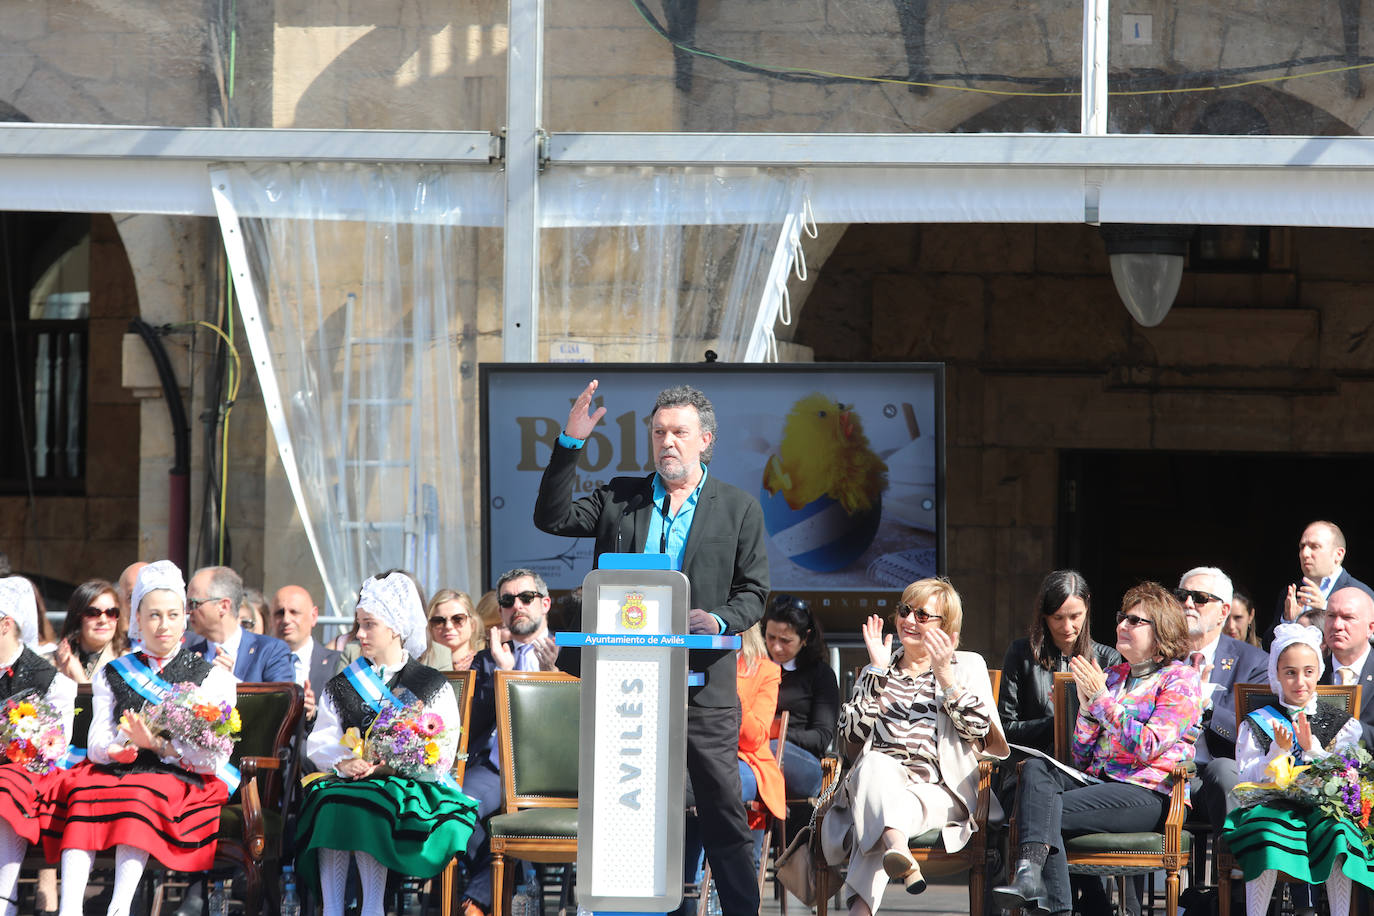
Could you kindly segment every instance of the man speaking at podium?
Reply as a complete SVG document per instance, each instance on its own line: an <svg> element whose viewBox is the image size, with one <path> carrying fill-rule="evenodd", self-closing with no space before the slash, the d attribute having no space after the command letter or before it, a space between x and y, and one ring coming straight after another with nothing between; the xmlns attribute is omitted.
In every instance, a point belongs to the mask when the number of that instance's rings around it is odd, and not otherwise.
<svg viewBox="0 0 1374 916"><path fill-rule="evenodd" d="M650 419L656 472L646 477L616 477L584 498L573 500L576 467L583 444L607 411L590 407L598 382L594 379L577 398L542 478L533 519L542 532L568 537L595 537L595 556L608 552L666 553L689 580L693 607L688 614L691 634L738 634L760 620L768 587L768 564L762 510L753 496L710 475L707 468L717 436L714 408L702 392L685 385L660 391ZM688 688L687 804L696 804L704 849L712 870L723 912L728 916L758 913L760 901L737 763L740 712L735 683L735 652L727 650L690 650L689 669L706 675L704 685Z"/></svg>

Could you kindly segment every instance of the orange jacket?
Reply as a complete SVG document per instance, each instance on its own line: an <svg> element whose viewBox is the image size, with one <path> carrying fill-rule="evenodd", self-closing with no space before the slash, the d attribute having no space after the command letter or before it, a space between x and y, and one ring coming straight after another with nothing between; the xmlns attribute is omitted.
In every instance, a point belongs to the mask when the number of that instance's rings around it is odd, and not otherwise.
<svg viewBox="0 0 1374 916"><path fill-rule="evenodd" d="M775 817L785 818L785 790L782 772L770 749L769 738L776 710L781 674L781 668L768 658L760 659L753 675L746 674L744 661L741 657L737 664L737 687L742 711L738 753L738 757L750 766L758 785L758 797ZM761 818L751 815L751 829L762 829Z"/></svg>

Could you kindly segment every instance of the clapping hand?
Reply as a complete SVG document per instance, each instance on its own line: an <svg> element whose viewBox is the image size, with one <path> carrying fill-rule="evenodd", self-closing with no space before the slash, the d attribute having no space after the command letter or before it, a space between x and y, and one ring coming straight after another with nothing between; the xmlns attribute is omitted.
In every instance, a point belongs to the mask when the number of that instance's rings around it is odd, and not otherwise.
<svg viewBox="0 0 1374 916"><path fill-rule="evenodd" d="M1069 667L1077 688L1080 705L1085 706L1089 705L1094 697L1105 688L1105 674L1094 656L1086 659L1081 656L1072 656L1069 660Z"/></svg>
<svg viewBox="0 0 1374 916"><path fill-rule="evenodd" d="M877 615L870 615L862 626L862 636L869 655L871 665L877 668L885 670L891 663L891 654L892 634L883 635L884 626L882 618Z"/></svg>
<svg viewBox="0 0 1374 916"><path fill-rule="evenodd" d="M1311 733L1310 723L1305 712L1299 712L1294 719L1295 737L1298 744L1305 752L1311 753L1318 744Z"/></svg>
<svg viewBox="0 0 1374 916"><path fill-rule="evenodd" d="M1292 735L1286 727L1276 724L1274 726L1274 741L1277 746L1286 753L1291 753L1293 745Z"/></svg>
<svg viewBox="0 0 1374 916"><path fill-rule="evenodd" d="M953 638L937 627L932 627L923 632L923 642L930 659L931 669L941 687L949 687L953 682L952 662L954 657L955 645Z"/></svg>
<svg viewBox="0 0 1374 916"><path fill-rule="evenodd" d="M489 632L489 644L491 655L499 669L508 671L514 669L515 663L514 650L501 640L501 631L499 627L492 627Z"/></svg>

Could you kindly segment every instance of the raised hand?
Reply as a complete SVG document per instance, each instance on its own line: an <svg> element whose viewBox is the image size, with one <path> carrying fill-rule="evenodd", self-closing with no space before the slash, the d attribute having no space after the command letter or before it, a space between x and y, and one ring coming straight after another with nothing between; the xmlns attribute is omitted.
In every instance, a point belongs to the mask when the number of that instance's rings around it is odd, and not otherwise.
<svg viewBox="0 0 1374 916"><path fill-rule="evenodd" d="M591 403L599 382L594 378L572 404L565 430L568 436L578 439L586 439L595 428L597 424L607 412L604 406L591 411Z"/></svg>
<svg viewBox="0 0 1374 916"><path fill-rule="evenodd" d="M1069 667L1077 688L1081 706L1089 704L1098 693L1105 688L1105 674L1097 661L1095 657L1072 656L1069 660Z"/></svg>
<svg viewBox="0 0 1374 916"><path fill-rule="evenodd" d="M1305 751L1310 753L1318 744L1312 734L1309 720L1304 712L1299 712L1294 720L1295 732L1295 738L1299 746Z"/></svg>
<svg viewBox="0 0 1374 916"><path fill-rule="evenodd" d="M504 643L501 638L501 627L492 627L489 632L489 645L492 657L500 670L514 670L515 661L513 649Z"/></svg>
<svg viewBox="0 0 1374 916"><path fill-rule="evenodd" d="M883 635L883 619L877 615L870 615L862 626L862 636L869 655L871 665L884 670L890 665L891 659L892 634Z"/></svg>
<svg viewBox="0 0 1374 916"><path fill-rule="evenodd" d="M955 650L954 640L942 630L935 626L924 631L923 642L929 656L932 671L941 687L949 687L953 682L952 662Z"/></svg>
<svg viewBox="0 0 1374 916"><path fill-rule="evenodd" d="M1274 727L1274 741L1280 749L1290 754L1293 746L1292 734L1285 727L1276 724Z"/></svg>

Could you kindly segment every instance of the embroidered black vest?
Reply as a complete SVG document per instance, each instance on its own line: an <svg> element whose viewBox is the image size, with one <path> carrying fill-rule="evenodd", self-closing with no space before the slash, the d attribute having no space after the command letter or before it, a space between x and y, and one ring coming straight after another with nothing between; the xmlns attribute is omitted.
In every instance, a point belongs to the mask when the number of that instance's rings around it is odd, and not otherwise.
<svg viewBox="0 0 1374 916"><path fill-rule="evenodd" d="M0 699L5 699L23 692L31 691L40 696L46 696L48 690L57 673L53 665L43 659L27 647L24 647L12 667L12 674L0 677Z"/></svg>
<svg viewBox="0 0 1374 916"><path fill-rule="evenodd" d="M1308 716L1309 726L1313 736L1325 749L1331 750L1331 742L1351 717L1342 710L1325 703L1318 703L1313 714ZM1254 721L1250 731L1263 752L1267 755L1273 740ZM1251 713L1246 719L1255 719L1255 714Z"/></svg>
<svg viewBox="0 0 1374 916"><path fill-rule="evenodd" d="M181 650L156 674L169 684L190 683L201 685L214 666L195 652ZM140 711L148 700L130 687L112 665L106 665L103 671L113 699L112 720L116 724L126 711ZM140 750L134 761L128 765L110 764L110 768L121 773L133 772L140 773L154 772L171 774L187 782L198 784L203 778L180 767L163 763L152 751ZM147 664L146 655L136 653L140 660Z"/></svg>
<svg viewBox="0 0 1374 916"><path fill-rule="evenodd" d="M345 673L341 672L327 682L325 690L337 711L341 729L356 727L362 732L368 728L376 714L364 698L357 693ZM438 671L411 659L385 685L394 693L398 693L398 687L403 687L425 704L430 704L439 691L448 686L447 678Z"/></svg>

